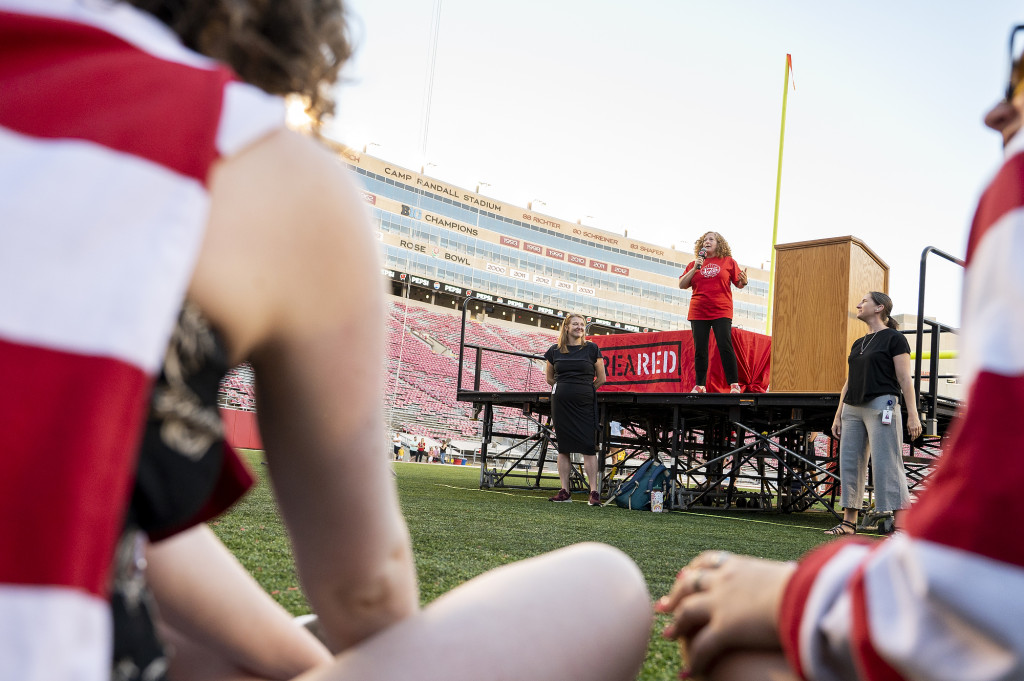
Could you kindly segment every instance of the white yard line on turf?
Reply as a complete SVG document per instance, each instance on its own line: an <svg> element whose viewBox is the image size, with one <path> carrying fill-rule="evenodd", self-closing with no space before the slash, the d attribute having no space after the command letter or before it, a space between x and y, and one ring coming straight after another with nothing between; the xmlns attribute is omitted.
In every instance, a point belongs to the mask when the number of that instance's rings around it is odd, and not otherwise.
<svg viewBox="0 0 1024 681"><path fill-rule="evenodd" d="M674 511L664 511L671 514L688 515L717 519L772 525L773 526L821 531L820 527L814 527L780 523L764 520L760 520L749 518L742 518L701 513L689 511ZM520 493L502 492L494 490L487 490L476 488L468 488L438 483L434 483L438 486L454 489L511 496L516 498L546 501L545 497L541 496L524 495ZM859 534L866 534L873 535L873 533L859 532Z"/></svg>

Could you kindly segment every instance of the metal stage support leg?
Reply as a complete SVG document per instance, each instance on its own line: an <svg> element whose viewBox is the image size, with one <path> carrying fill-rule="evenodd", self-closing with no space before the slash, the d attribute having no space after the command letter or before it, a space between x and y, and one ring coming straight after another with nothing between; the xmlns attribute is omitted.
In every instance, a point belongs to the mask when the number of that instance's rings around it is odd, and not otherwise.
<svg viewBox="0 0 1024 681"><path fill-rule="evenodd" d="M703 448L705 455L703 461L692 457L686 470L674 471L673 480L677 481L682 477L689 479L695 474L703 473L704 480L692 487L682 487L675 496L676 507L688 509L700 506L709 507L720 501L726 508L738 504L738 499L755 499L757 508L766 509L771 506L771 494L778 497L778 509L785 511L804 510L817 501L838 518L833 502L819 493L817 489L822 479L836 479L832 472L818 465L801 442L807 443L803 422L795 422L773 432L761 432L734 420L726 425L716 423L705 429ZM745 495L736 489L738 478L752 477L742 472L742 467L756 459L760 490L756 496ZM774 485L770 484L766 463L774 460L776 469ZM722 488L728 477L728 484Z"/></svg>
<svg viewBox="0 0 1024 681"><path fill-rule="evenodd" d="M785 512L805 510L816 501L840 521L843 517L834 509L834 497L831 502L818 492L819 481L813 475L819 475L836 480L834 473L820 466L807 456L808 452L799 453L782 443L787 442L791 445L801 440L808 441L804 433L795 429L802 424L794 424L775 433L766 434L757 432L741 423L735 423L736 429L742 429L753 435L756 442L761 442L770 451L773 446L778 452L775 456L778 466L779 480L783 482L778 492L780 500L779 507Z"/></svg>
<svg viewBox="0 0 1024 681"><path fill-rule="evenodd" d="M903 457L909 490L913 493L918 493L926 486L926 482L935 468L941 449L943 438L939 436L924 435L912 445L911 454Z"/></svg>
<svg viewBox="0 0 1024 681"><path fill-rule="evenodd" d="M495 426L496 419L493 411L484 411L482 442L482 453L486 448L487 456L483 459L487 467L481 469L480 488L546 489L543 485L545 479L557 479L557 475L545 475L544 468L547 461L552 432L550 425L550 416L539 414L535 417L524 410L527 421L536 427L536 432L530 434L496 431ZM512 439L512 444L501 450L493 445L497 437ZM516 484L516 480L524 480L529 482ZM574 469L573 477L580 476ZM536 464L537 470L533 474L532 469ZM523 449L525 443L531 443ZM532 456L537 451L536 459ZM519 469L526 469L525 473Z"/></svg>
<svg viewBox="0 0 1024 681"><path fill-rule="evenodd" d="M488 471L488 449L493 430L493 405L489 403L485 403L483 413L481 452L480 481L480 488L493 487L495 482Z"/></svg>
<svg viewBox="0 0 1024 681"><path fill-rule="evenodd" d="M573 461L573 454L568 455L570 461L569 492L580 491L588 491L587 482L582 455L579 455L579 462Z"/></svg>
<svg viewBox="0 0 1024 681"><path fill-rule="evenodd" d="M606 460L610 453L609 438L609 423L606 417L607 411L607 405L602 403L598 405L598 430L597 428L598 440L596 449L598 468L598 474L600 482L598 486L599 493L602 499L610 492L611 485L611 481L606 478Z"/></svg>
<svg viewBox="0 0 1024 681"><path fill-rule="evenodd" d="M677 506L675 501L676 497L677 477L680 466L680 458L684 453L681 446L681 429L684 422L680 416L680 411L678 406L674 406L672 410L672 427L670 441L672 462L670 467L669 486L667 497L665 500L665 508L669 510L676 510Z"/></svg>
<svg viewBox="0 0 1024 681"><path fill-rule="evenodd" d="M728 424L720 421L708 421L702 431L703 441L700 447L695 447L688 458L686 470L682 471L683 476L690 480L697 472L703 476L703 480L694 486L684 485L677 496L677 503L680 508L688 509L697 506L700 501L707 502L703 505L710 507L724 500L719 493L727 475L724 471L724 462L731 456L748 448L736 448L731 446L731 428L726 429ZM702 457L698 458L698 452L703 453ZM735 464L731 472L739 467ZM735 478L735 474L727 477Z"/></svg>
<svg viewBox="0 0 1024 681"><path fill-rule="evenodd" d="M739 429L726 428L725 441L736 453L732 455L732 466L727 475L728 484L725 491L725 508L732 507L736 494L736 486L741 466L747 461L741 457L740 453L744 451L741 447L744 437ZM729 420L734 423L740 419L740 408L736 406L729 409Z"/></svg>
<svg viewBox="0 0 1024 681"><path fill-rule="evenodd" d="M540 443L540 448L538 460L537 472L534 485L539 490L542 486L543 473L547 458L548 450L550 442L550 416L548 416L545 424L545 417L540 417L538 420Z"/></svg>

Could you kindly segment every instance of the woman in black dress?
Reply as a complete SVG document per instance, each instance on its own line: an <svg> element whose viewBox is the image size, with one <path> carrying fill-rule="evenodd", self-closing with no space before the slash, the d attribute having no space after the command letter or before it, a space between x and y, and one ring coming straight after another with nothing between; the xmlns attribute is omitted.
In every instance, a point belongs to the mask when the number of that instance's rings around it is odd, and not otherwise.
<svg viewBox="0 0 1024 681"><path fill-rule="evenodd" d="M590 486L589 505L596 506L600 504L598 466L595 448L595 436L597 429L596 391L606 380L604 361L597 345L585 339L585 320L581 315L572 314L563 319L558 343L550 347L546 353L546 380L552 387L552 416L558 444L558 472L561 485L560 491L548 500L558 502L571 502L570 483L571 462L569 454L576 453L583 455L585 473Z"/></svg>

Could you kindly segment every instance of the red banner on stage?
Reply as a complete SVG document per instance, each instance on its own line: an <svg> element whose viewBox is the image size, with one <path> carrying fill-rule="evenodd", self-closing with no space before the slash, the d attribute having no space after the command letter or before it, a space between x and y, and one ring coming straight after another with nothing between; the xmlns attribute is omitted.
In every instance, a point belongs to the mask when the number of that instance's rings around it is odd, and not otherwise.
<svg viewBox="0 0 1024 681"><path fill-rule="evenodd" d="M690 331L653 332L597 336L588 338L600 347L605 360L607 382L600 390L611 392L689 392L695 385L693 338ZM769 384L770 370L771 338L765 335L734 328L731 334L739 371L739 381L745 392L766 392ZM712 333L709 345L709 366L707 386L709 392L729 392L729 386L725 379L716 342Z"/></svg>

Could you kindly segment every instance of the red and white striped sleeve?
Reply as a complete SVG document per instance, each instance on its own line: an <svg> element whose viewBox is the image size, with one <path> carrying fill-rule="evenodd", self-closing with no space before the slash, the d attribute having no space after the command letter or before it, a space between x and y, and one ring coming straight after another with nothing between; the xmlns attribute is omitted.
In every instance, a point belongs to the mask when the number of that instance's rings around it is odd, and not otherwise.
<svg viewBox="0 0 1024 681"><path fill-rule="evenodd" d="M927 490L907 515L906 533L872 546L850 540L829 544L809 554L801 563L785 593L779 621L783 647L791 664L803 678L819 680L898 680L969 679L978 681L1024 679L1024 545L1016 528L1024 514L1024 445L1013 434L1024 406L1024 190L1024 134L1007 146L1007 160L981 198L969 239L962 319L961 370L968 388L967 404Z"/></svg>
<svg viewBox="0 0 1024 681"><path fill-rule="evenodd" d="M111 626L106 587L116 541L123 523L152 378L158 370L201 244L209 212L208 175L214 162L283 124L283 103L237 82L228 69L185 49L162 23L120 3L90 3L77 0L0 0L0 325L0 550L0 678L99 681L110 677Z"/></svg>

